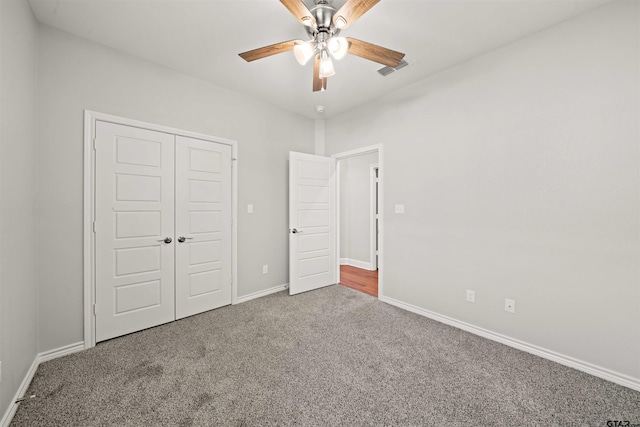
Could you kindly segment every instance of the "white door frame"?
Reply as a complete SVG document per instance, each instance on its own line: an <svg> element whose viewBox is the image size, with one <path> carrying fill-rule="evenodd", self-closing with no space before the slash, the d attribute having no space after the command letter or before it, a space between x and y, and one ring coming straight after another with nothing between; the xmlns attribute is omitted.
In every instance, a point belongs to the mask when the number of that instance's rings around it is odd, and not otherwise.
<svg viewBox="0 0 640 427"><path fill-rule="evenodd" d="M378 153L378 206L379 220L378 224L379 228L378 253L378 298L383 297L383 235L384 220L383 213L383 178L384 174L383 163L383 144L377 144L331 155L338 162L341 160L365 154L374 153ZM340 208L340 168L336 165L336 171L337 181L336 185L337 189L337 233L336 237L337 271L337 281L340 282Z"/></svg>
<svg viewBox="0 0 640 427"><path fill-rule="evenodd" d="M232 249L232 304L237 304L237 201L237 178L238 164L237 160L238 150L236 141L140 121L88 110L84 110L84 148L83 197L83 278L84 300L84 349L96 346L94 306L95 300L95 235L93 230L95 217L95 124L98 120L122 125L135 127L214 142L231 146L232 150L232 231L231 241Z"/></svg>
<svg viewBox="0 0 640 427"><path fill-rule="evenodd" d="M377 254L376 255L377 246L376 248L377 233L378 231L376 225L376 212L380 209L376 209L378 200L378 195L376 190L376 186L378 178L376 172L379 171L379 164L372 164L370 167L370 265L373 270L378 269L378 262L376 258Z"/></svg>

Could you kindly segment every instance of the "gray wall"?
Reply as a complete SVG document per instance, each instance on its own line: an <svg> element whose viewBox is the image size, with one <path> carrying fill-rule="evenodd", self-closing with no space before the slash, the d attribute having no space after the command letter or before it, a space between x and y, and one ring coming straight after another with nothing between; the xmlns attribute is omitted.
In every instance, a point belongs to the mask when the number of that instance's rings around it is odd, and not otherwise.
<svg viewBox="0 0 640 427"><path fill-rule="evenodd" d="M340 253L341 263L363 268L372 269L370 257L371 243L370 235L371 213L370 168L372 164L378 164L378 153L370 153L347 158L339 161L340 175Z"/></svg>
<svg viewBox="0 0 640 427"><path fill-rule="evenodd" d="M83 341L82 220L83 178L83 110L87 109L201 133L237 140L239 145L238 226L238 294L242 296L287 283L287 160L289 151L314 152L314 122L228 90L41 25L39 29L39 123L39 232L42 237L39 247L40 313L40 351ZM249 215L246 208L248 203L254 204L254 213ZM262 274L262 264L269 264L269 274Z"/></svg>
<svg viewBox="0 0 640 427"><path fill-rule="evenodd" d="M637 1L620 1L598 9L447 70L404 90L326 122L326 153L331 154L377 143L384 144L384 296L388 297L635 378L640 380L639 239L640 226L639 123L639 14ZM516 314L504 312L504 297L516 299ZM465 302L465 289L476 291L476 303ZM405 203L405 215L393 213L393 204Z"/></svg>
<svg viewBox="0 0 640 427"><path fill-rule="evenodd" d="M2 417L36 357L38 333L37 267L36 224L36 87L37 27L28 4L22 0L1 0L0 5L0 88L3 97L0 106L0 357L2 363L2 381L0 385L0 417Z"/></svg>

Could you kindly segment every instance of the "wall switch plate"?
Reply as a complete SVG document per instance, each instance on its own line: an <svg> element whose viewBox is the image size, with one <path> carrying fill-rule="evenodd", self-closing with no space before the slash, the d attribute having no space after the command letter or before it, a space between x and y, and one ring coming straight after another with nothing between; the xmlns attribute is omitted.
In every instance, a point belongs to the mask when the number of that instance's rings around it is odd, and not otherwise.
<svg viewBox="0 0 640 427"><path fill-rule="evenodd" d="M263 265L262 271L264 275L265 274L268 273L268 265Z"/></svg>
<svg viewBox="0 0 640 427"><path fill-rule="evenodd" d="M253 204L248 204L247 207L247 213L252 214L253 212Z"/></svg>
<svg viewBox="0 0 640 427"><path fill-rule="evenodd" d="M507 299L505 299L505 305L504 310L511 313L515 313L515 300Z"/></svg>
<svg viewBox="0 0 640 427"><path fill-rule="evenodd" d="M469 302L475 302L475 292L472 290L467 290L466 293L466 300Z"/></svg>
<svg viewBox="0 0 640 427"><path fill-rule="evenodd" d="M404 214L404 208L405 208L404 204L396 204L395 207L395 213L398 214Z"/></svg>

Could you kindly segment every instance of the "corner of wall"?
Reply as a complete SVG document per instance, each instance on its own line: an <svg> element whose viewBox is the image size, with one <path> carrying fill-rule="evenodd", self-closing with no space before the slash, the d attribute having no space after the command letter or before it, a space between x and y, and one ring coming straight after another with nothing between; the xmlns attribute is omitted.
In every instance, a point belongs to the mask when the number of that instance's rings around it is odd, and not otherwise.
<svg viewBox="0 0 640 427"><path fill-rule="evenodd" d="M0 342L1 346L0 359L3 363L3 376L0 386L0 415L5 414L0 421L5 424L8 413L14 409L14 397L22 391L25 375L29 378L34 370L33 360L38 356L38 296L37 265L34 261L37 250L36 207L37 203L36 158L37 135L35 125L37 121L37 84L38 80L37 53L38 26L27 0L0 1L0 39L2 43L0 55L2 98L0 141L0 149L3 153L0 169L1 180L0 227L5 242L0 248L1 255L0 269L1 317Z"/></svg>
<svg viewBox="0 0 640 427"><path fill-rule="evenodd" d="M315 133L314 131L315 139L315 149L314 154L321 156L325 156L325 120L320 119L316 119L314 123L315 127Z"/></svg>

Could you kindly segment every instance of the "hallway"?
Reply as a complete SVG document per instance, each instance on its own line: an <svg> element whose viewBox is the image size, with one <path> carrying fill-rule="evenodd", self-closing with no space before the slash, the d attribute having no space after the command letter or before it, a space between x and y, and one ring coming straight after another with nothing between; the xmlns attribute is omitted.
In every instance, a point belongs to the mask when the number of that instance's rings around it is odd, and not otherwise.
<svg viewBox="0 0 640 427"><path fill-rule="evenodd" d="M378 270L371 271L347 265L340 265L340 284L375 297L378 297Z"/></svg>

